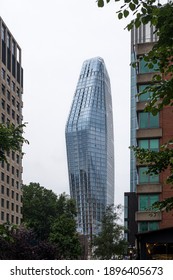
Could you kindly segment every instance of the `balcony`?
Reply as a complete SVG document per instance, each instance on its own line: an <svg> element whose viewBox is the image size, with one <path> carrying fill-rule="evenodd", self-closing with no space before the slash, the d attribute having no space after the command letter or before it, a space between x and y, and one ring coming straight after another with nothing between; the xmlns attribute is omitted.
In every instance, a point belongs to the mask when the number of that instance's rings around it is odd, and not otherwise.
<svg viewBox="0 0 173 280"><path fill-rule="evenodd" d="M162 185L160 184L138 184L136 187L136 193L138 194L153 193L161 193L162 191Z"/></svg>
<svg viewBox="0 0 173 280"><path fill-rule="evenodd" d="M162 219L162 213L160 212L144 211L139 211L135 213L135 221L139 222L142 221L161 221Z"/></svg>
<svg viewBox="0 0 173 280"><path fill-rule="evenodd" d="M149 42L145 43L137 44L136 49L136 53L138 56L143 55L149 52L153 47L155 43L153 42Z"/></svg>
<svg viewBox="0 0 173 280"><path fill-rule="evenodd" d="M144 138L161 138L162 136L162 128L150 128L148 129L137 129L136 133L136 137L137 139Z"/></svg>

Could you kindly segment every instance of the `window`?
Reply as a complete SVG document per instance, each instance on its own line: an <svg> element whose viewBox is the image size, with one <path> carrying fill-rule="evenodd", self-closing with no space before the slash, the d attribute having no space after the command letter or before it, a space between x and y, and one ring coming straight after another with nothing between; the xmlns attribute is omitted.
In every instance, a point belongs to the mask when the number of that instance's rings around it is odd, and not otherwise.
<svg viewBox="0 0 173 280"><path fill-rule="evenodd" d="M7 98L10 102L11 96L11 95L9 91L7 89Z"/></svg>
<svg viewBox="0 0 173 280"><path fill-rule="evenodd" d="M11 210L14 211L14 203L11 203Z"/></svg>
<svg viewBox="0 0 173 280"><path fill-rule="evenodd" d="M140 148L147 149L154 151L158 151L159 149L159 139L143 139L138 141L138 145Z"/></svg>
<svg viewBox="0 0 173 280"><path fill-rule="evenodd" d="M15 55L15 43L16 42L12 41L12 54Z"/></svg>
<svg viewBox="0 0 173 280"><path fill-rule="evenodd" d="M5 79L5 71L2 67L1 71L1 75L2 79L6 80Z"/></svg>
<svg viewBox="0 0 173 280"><path fill-rule="evenodd" d="M1 211L1 219L3 222L4 218L4 213L5 212Z"/></svg>
<svg viewBox="0 0 173 280"><path fill-rule="evenodd" d="M17 202L19 199L19 195L20 194L16 193L16 198Z"/></svg>
<svg viewBox="0 0 173 280"><path fill-rule="evenodd" d="M19 171L20 170L16 169L16 176L19 177Z"/></svg>
<svg viewBox="0 0 173 280"><path fill-rule="evenodd" d="M139 222L138 225L138 231L141 232L153 230L155 230L159 229L159 223L154 221L150 222L149 222L143 221L145 222Z"/></svg>
<svg viewBox="0 0 173 280"><path fill-rule="evenodd" d="M4 42L5 40L5 28L2 24L1 31L1 38Z"/></svg>
<svg viewBox="0 0 173 280"><path fill-rule="evenodd" d="M11 170L10 169L10 165L11 164L7 163L7 171Z"/></svg>
<svg viewBox="0 0 173 280"><path fill-rule="evenodd" d="M10 35L11 34L7 33L7 46L10 50Z"/></svg>
<svg viewBox="0 0 173 280"><path fill-rule="evenodd" d="M1 185L1 194L4 194L4 187L5 186Z"/></svg>
<svg viewBox="0 0 173 280"><path fill-rule="evenodd" d="M15 91L15 84L12 80L12 90Z"/></svg>
<svg viewBox="0 0 173 280"><path fill-rule="evenodd" d="M15 160L15 153L16 152L12 151L12 160Z"/></svg>
<svg viewBox="0 0 173 280"><path fill-rule="evenodd" d="M20 159L18 153L16 156L16 161L19 165L19 161Z"/></svg>
<svg viewBox="0 0 173 280"><path fill-rule="evenodd" d="M12 103L14 107L15 105L15 98L16 97L12 96Z"/></svg>
<svg viewBox="0 0 173 280"><path fill-rule="evenodd" d="M158 114L155 116L152 115L152 113L144 112L140 112L138 116L139 118L139 128L143 129L148 128L158 128L159 126L159 114Z"/></svg>
<svg viewBox="0 0 173 280"><path fill-rule="evenodd" d="M14 223L14 215L11 215L11 223Z"/></svg>
<svg viewBox="0 0 173 280"><path fill-rule="evenodd" d="M8 185L10 180L10 179L11 178L7 175L6 179L7 183Z"/></svg>
<svg viewBox="0 0 173 280"><path fill-rule="evenodd" d="M11 76L7 75L7 83L10 87L10 77Z"/></svg>
<svg viewBox="0 0 173 280"><path fill-rule="evenodd" d="M145 211L152 206L152 204L158 201L159 201L159 195L157 194L147 194L145 195L140 195L139 198L139 211Z"/></svg>
<svg viewBox="0 0 173 280"><path fill-rule="evenodd" d="M1 172L1 180L4 181L4 174L5 173Z"/></svg>
<svg viewBox="0 0 173 280"><path fill-rule="evenodd" d="M5 115L3 114L1 114L1 119L2 123L5 123Z"/></svg>
<svg viewBox="0 0 173 280"><path fill-rule="evenodd" d="M1 198L1 207L4 207L4 200L5 199Z"/></svg>
<svg viewBox="0 0 173 280"><path fill-rule="evenodd" d="M16 111L12 110L12 118L15 119L15 112Z"/></svg>
<svg viewBox="0 0 173 280"><path fill-rule="evenodd" d="M17 124L20 124L20 118L18 114L17 117Z"/></svg>
<svg viewBox="0 0 173 280"><path fill-rule="evenodd" d="M1 90L4 96L5 94L5 87L2 83Z"/></svg>
<svg viewBox="0 0 173 280"><path fill-rule="evenodd" d="M139 96L139 101L142 101L140 102L145 101L146 101L150 99L152 94L152 93L147 91L147 92ZM138 93L142 92L147 86L150 86L148 85L139 85L138 88Z"/></svg>
<svg viewBox="0 0 173 280"><path fill-rule="evenodd" d="M10 107L11 106L7 105L7 113L10 114Z"/></svg>
<svg viewBox="0 0 173 280"><path fill-rule="evenodd" d="M14 174L14 166L12 166L12 174Z"/></svg>
<svg viewBox="0 0 173 280"><path fill-rule="evenodd" d="M7 199L6 204L6 208L9 209L9 201Z"/></svg>
<svg viewBox="0 0 173 280"><path fill-rule="evenodd" d="M3 99L1 99L1 105L2 109L5 109L5 100Z"/></svg>
<svg viewBox="0 0 173 280"><path fill-rule="evenodd" d="M148 167L139 167L138 170L139 180L139 184L143 184L152 183L150 184L154 183L158 183L159 181L159 175L157 174L149 175L151 174L146 174L147 170L148 172Z"/></svg>
<svg viewBox="0 0 173 280"><path fill-rule="evenodd" d="M140 57L139 60L139 73L141 74L154 72L158 71L158 64L155 64L153 68L150 68L147 66L146 65L147 62L143 59L145 58Z"/></svg>
<svg viewBox="0 0 173 280"><path fill-rule="evenodd" d="M6 216L6 221L9 222L9 213L7 213Z"/></svg>
<svg viewBox="0 0 173 280"><path fill-rule="evenodd" d="M9 197L9 192L10 194L9 189L10 188L7 188L6 191L7 196Z"/></svg>
<svg viewBox="0 0 173 280"><path fill-rule="evenodd" d="M11 194L11 196L14 200L14 191L12 189Z"/></svg>

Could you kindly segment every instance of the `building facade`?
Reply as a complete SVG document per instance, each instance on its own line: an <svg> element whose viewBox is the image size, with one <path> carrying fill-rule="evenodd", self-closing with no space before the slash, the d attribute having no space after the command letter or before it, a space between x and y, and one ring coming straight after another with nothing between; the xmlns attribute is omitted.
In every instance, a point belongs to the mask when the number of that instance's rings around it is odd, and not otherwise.
<svg viewBox="0 0 173 280"><path fill-rule="evenodd" d="M99 57L97 57L84 61L74 96L70 112L66 126L66 140L69 180L71 197L76 201L78 217L77 216L78 231L85 235L91 236L99 233L102 217L107 205L114 203L114 149L113 122L112 103L110 81L103 59Z"/></svg>
<svg viewBox="0 0 173 280"><path fill-rule="evenodd" d="M160 146L173 138L173 118L172 107L168 106L164 107L155 117L150 113L145 111L146 102L150 97L151 92L147 92L137 98L136 94L142 91L146 86L150 84L153 77L157 70L157 66L152 69L147 68L143 56L151 50L157 40L157 36L154 32L153 27L148 24L132 31L131 44L131 62L138 61L138 68L131 70L131 146L139 146L140 148L149 149L155 151L159 151ZM136 194L138 209L135 214L134 219L137 225L137 231L140 233L169 227L173 226L172 213L158 212L153 215L152 216L148 210L154 202L163 200L165 198L173 196L173 191L170 185L166 184L167 171L157 175L152 175L146 174L147 166L140 164L136 160L132 150L131 153L131 164L130 168L131 174L131 178L130 191ZM133 232L134 240L136 232ZM124 207L128 207L128 202L126 198L127 205ZM129 229L130 233L133 229Z"/></svg>
<svg viewBox="0 0 173 280"><path fill-rule="evenodd" d="M21 49L10 31L5 24L1 17L0 19L0 26L1 30L0 35L0 67L1 71L0 82L0 122L6 124L10 123L16 126L22 123L22 110L23 104L22 100L23 86L23 70L21 64ZM22 205L21 199L22 171L22 155L17 152L10 151L8 155L8 162L0 162L0 224L4 223L9 222L13 224L20 224L22 217L21 209Z"/></svg>

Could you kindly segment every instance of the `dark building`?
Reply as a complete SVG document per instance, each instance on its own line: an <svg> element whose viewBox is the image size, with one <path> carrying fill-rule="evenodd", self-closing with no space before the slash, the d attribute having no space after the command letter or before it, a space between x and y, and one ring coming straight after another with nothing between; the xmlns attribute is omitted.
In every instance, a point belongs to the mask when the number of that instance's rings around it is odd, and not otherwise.
<svg viewBox="0 0 173 280"><path fill-rule="evenodd" d="M136 193L132 192L126 192L124 195L125 202L124 203L125 206L124 211L124 225L125 227L128 231L125 233L126 239L130 245L130 246L134 247L136 245L135 243L136 239L135 234L137 234L138 231L137 224L134 218L135 216L135 214L138 209L137 197Z"/></svg>

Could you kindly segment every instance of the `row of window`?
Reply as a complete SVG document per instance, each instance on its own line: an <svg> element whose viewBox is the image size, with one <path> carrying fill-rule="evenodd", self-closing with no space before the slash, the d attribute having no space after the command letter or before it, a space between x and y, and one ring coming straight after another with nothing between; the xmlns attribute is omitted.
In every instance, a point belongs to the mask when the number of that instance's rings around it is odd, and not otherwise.
<svg viewBox="0 0 173 280"><path fill-rule="evenodd" d="M2 84L1 87L2 94L5 96L7 96L7 98L10 102L11 98L11 95L10 90L7 89L7 91L4 84ZM17 86L16 95L20 98L21 97L20 92L20 90ZM15 96L12 96L12 100L13 102L13 97ZM15 92L15 90L12 91Z"/></svg>
<svg viewBox="0 0 173 280"><path fill-rule="evenodd" d="M13 224L18 224L16 225L20 224L20 218L18 217L13 216L15 215L11 215L8 213L3 212L5 211L1 211L1 217L0 215L1 221L2 222L9 222Z"/></svg>
<svg viewBox="0 0 173 280"><path fill-rule="evenodd" d="M11 115L13 120L17 122L18 125L21 123L20 116L15 114L15 112L16 111L12 110ZM11 123L10 119L5 116L6 115L2 113L1 116L1 123L5 124L6 122L7 124ZM8 114L10 115L10 111Z"/></svg>
<svg viewBox="0 0 173 280"><path fill-rule="evenodd" d="M13 211L16 211L14 212L18 213L20 212L21 214L21 209L20 205L16 204L16 205L12 202L8 201L10 200L6 200L3 198L1 198L0 203L0 207L3 208Z"/></svg>
<svg viewBox="0 0 173 280"><path fill-rule="evenodd" d="M16 200L17 201L22 201L22 196L20 197L19 193L18 193L13 190L9 191L11 190L3 185L1 185L1 195L6 195L6 196Z"/></svg>
<svg viewBox="0 0 173 280"><path fill-rule="evenodd" d="M7 46L10 50L11 49L13 55L15 55L16 44L14 40L11 41L11 36L9 32L8 33L8 30L6 34L6 30L5 26L2 25L1 30L1 37L2 41L6 41ZM19 60L20 51L18 47L17 48L17 58L18 62Z"/></svg>

